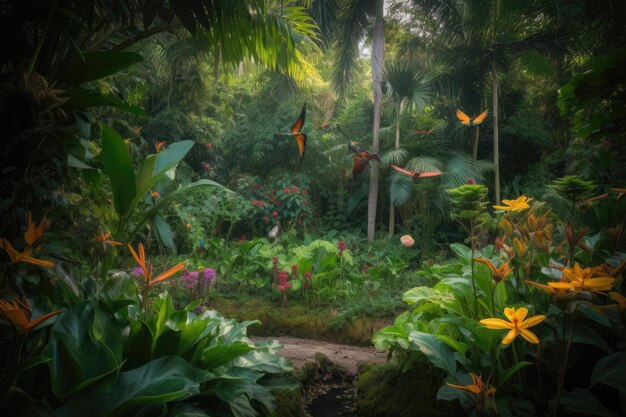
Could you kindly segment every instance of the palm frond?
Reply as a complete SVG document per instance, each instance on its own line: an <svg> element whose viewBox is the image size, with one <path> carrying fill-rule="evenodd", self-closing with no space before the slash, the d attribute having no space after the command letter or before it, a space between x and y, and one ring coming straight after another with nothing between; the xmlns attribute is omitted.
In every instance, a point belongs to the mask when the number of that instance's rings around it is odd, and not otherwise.
<svg viewBox="0 0 626 417"><path fill-rule="evenodd" d="M384 165L401 165L408 155L408 152L404 149L401 148L397 149L392 149L388 151L382 155L381 160Z"/></svg>
<svg viewBox="0 0 626 417"><path fill-rule="evenodd" d="M394 206L401 206L406 204L410 201L414 194L414 190L415 186L413 180L406 175L395 172L390 176L390 184L389 189L390 195L390 199Z"/></svg>
<svg viewBox="0 0 626 417"><path fill-rule="evenodd" d="M443 177L446 189L453 188L466 184L468 179L471 179L479 183L485 180L484 174L489 171L493 170L493 163L488 161L473 161L471 157L463 154L455 154L447 163L445 168Z"/></svg>
<svg viewBox="0 0 626 417"><path fill-rule="evenodd" d="M415 157L408 161L405 168L414 171L418 172L439 171L443 171L445 164L436 158L430 157Z"/></svg>
<svg viewBox="0 0 626 417"><path fill-rule="evenodd" d="M384 76L387 88L388 95L398 104L407 103L415 104L420 109L426 105L432 93L432 82L435 74L424 70L419 61L412 59L407 60L406 59L389 61L385 63Z"/></svg>

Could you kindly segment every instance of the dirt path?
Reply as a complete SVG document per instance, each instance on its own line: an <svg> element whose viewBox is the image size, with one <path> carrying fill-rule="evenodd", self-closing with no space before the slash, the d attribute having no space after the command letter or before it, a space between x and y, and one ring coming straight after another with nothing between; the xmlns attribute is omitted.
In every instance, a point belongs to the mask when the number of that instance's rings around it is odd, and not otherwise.
<svg viewBox="0 0 626 417"><path fill-rule="evenodd" d="M254 341L273 340L279 340L285 347L277 354L291 361L298 369L307 363L316 363L315 354L319 352L323 354L332 362L336 365L346 370L349 374L356 375L358 366L363 363L384 363L386 360L386 353L377 352L374 347L362 347L331 343L309 339L296 338L287 336L281 337L258 337L254 336L250 338Z"/></svg>

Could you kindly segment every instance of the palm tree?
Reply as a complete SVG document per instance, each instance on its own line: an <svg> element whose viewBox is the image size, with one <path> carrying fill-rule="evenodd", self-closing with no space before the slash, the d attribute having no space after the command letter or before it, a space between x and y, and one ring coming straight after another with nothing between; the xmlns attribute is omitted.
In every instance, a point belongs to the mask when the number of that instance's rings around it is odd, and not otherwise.
<svg viewBox="0 0 626 417"><path fill-rule="evenodd" d="M395 60L385 63L384 77L386 81L387 93L392 99L396 116L395 137L395 149L400 149L400 118L403 111L410 110L414 105L421 109L425 106L430 95L432 75L425 73L422 69L419 62L415 60ZM389 218L389 235L393 236L395 227L395 207L394 202L390 199Z"/></svg>
<svg viewBox="0 0 626 417"><path fill-rule="evenodd" d="M372 81L374 105L372 135L372 151L378 154L380 141L380 130L383 94L382 89L384 61L384 21L383 16L384 0L340 0L339 4L338 33L335 45L335 60L333 68L333 82L341 94L352 80L355 67L354 63L360 52L359 44L366 35L370 19L374 19L371 54ZM375 235L375 227L378 193L379 169L377 164L372 164L370 170L368 201L368 213L367 232L368 240L373 240Z"/></svg>
<svg viewBox="0 0 626 417"><path fill-rule="evenodd" d="M462 101L473 103L468 106L475 115L480 110L481 98L488 85L491 84L494 139L495 199L499 203L500 199L499 156L499 137L498 80L499 74L506 72L511 63L524 52L533 51L549 54L555 50L554 43L548 32L549 21L541 16L541 10L534 1L504 3L498 0L417 0L413 3L425 15L437 22L438 33L432 35L440 45L436 50L441 50L443 56L454 70L452 75L457 81L462 80ZM473 139L473 155L477 153L478 132L476 129ZM541 59L539 55L533 55L534 59Z"/></svg>

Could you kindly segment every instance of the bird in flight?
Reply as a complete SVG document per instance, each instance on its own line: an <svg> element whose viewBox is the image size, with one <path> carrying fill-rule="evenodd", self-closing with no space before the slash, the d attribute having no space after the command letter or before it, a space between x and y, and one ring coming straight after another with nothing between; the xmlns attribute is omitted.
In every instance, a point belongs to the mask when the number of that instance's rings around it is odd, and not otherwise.
<svg viewBox="0 0 626 417"><path fill-rule="evenodd" d="M380 157L375 153L370 152L360 147L357 142L352 142L348 143L348 147L354 154L354 162L352 172L354 177L358 175L364 171L367 165L371 160L375 160L379 163L381 163Z"/></svg>
<svg viewBox="0 0 626 417"><path fill-rule="evenodd" d="M299 117L294 124L290 127L290 133L276 133L277 136L292 136L296 141L298 148L301 162L304 156L307 138L306 134L302 133L301 132L303 126L305 121L306 109L306 102L303 106L301 113Z"/></svg>
<svg viewBox="0 0 626 417"><path fill-rule="evenodd" d="M484 111L477 116L472 118L467 115L459 109L456 109L456 118L460 121L462 125L471 127L472 126L477 126L481 124L485 119L488 113L488 109Z"/></svg>
<svg viewBox="0 0 626 417"><path fill-rule="evenodd" d="M443 173L439 171L433 171L420 173L420 172L413 171L404 169L395 165L390 165L390 167L399 172L407 175L412 177L414 181L420 178L430 177L442 175Z"/></svg>

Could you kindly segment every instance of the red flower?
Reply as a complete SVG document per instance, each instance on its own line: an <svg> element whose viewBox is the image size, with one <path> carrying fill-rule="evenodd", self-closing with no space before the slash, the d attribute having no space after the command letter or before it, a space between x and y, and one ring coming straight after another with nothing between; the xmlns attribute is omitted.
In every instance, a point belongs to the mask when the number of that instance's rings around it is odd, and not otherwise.
<svg viewBox="0 0 626 417"><path fill-rule="evenodd" d="M269 222L269 220L268 216L263 216L262 219L264 222Z"/></svg>
<svg viewBox="0 0 626 417"><path fill-rule="evenodd" d="M257 206L258 202L257 200L252 200L251 203L253 206Z"/></svg>
<svg viewBox="0 0 626 417"><path fill-rule="evenodd" d="M273 213L272 211L272 216L275 218L277 218L278 214L275 210Z"/></svg>
<svg viewBox="0 0 626 417"><path fill-rule="evenodd" d="M212 148L212 144L211 143L207 143L209 144L206 144L206 148L209 150L213 149Z"/></svg>
<svg viewBox="0 0 626 417"><path fill-rule="evenodd" d="M303 287L304 289L308 289L309 288L311 284L310 285L310 281L306 280L308 281L306 281L303 283Z"/></svg>
<svg viewBox="0 0 626 417"><path fill-rule="evenodd" d="M264 202L262 201L258 201L258 207L262 207L264 206Z"/></svg>
<svg viewBox="0 0 626 417"><path fill-rule="evenodd" d="M364 264L361 269L363 273L364 272L367 272L369 268L370 267L366 264Z"/></svg>
<svg viewBox="0 0 626 417"><path fill-rule="evenodd" d="M309 280L310 279L311 279L312 274L310 273L312 272L306 272L304 275L305 279Z"/></svg>
<svg viewBox="0 0 626 417"><path fill-rule="evenodd" d="M205 170L209 170L211 167L211 165L210 164L205 162L205 163L202 164L202 166Z"/></svg>
<svg viewBox="0 0 626 417"><path fill-rule="evenodd" d="M283 191L284 195L285 194L290 192L289 188L284 188Z"/></svg>
<svg viewBox="0 0 626 417"><path fill-rule="evenodd" d="M473 180L474 179L469 178L466 180L466 184L472 185L477 183Z"/></svg>
<svg viewBox="0 0 626 417"><path fill-rule="evenodd" d="M294 186L293 185L292 190L293 192L297 192L298 191L298 187Z"/></svg>
<svg viewBox="0 0 626 417"><path fill-rule="evenodd" d="M303 195L308 195L308 191L307 189L303 189L302 192Z"/></svg>
<svg viewBox="0 0 626 417"><path fill-rule="evenodd" d="M339 241L337 244L338 249L342 252L346 250L347 248L344 241Z"/></svg>

